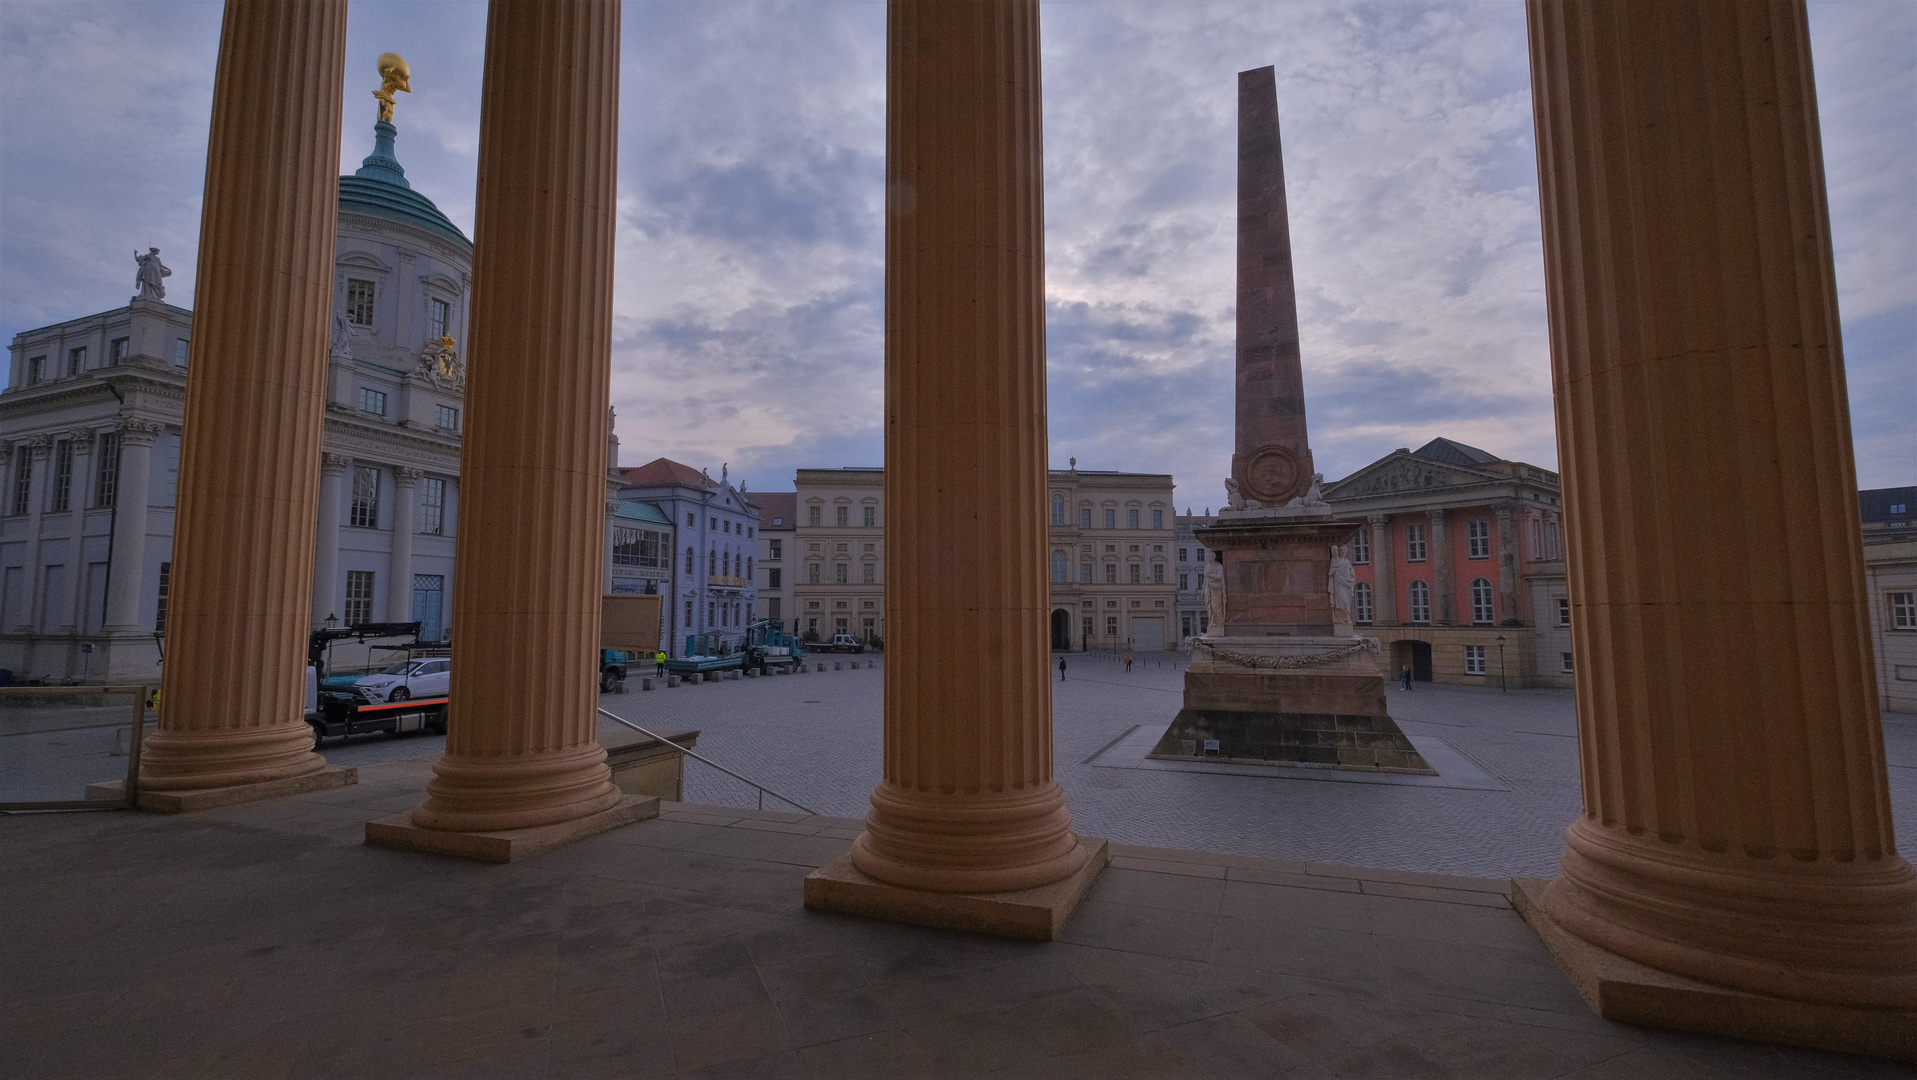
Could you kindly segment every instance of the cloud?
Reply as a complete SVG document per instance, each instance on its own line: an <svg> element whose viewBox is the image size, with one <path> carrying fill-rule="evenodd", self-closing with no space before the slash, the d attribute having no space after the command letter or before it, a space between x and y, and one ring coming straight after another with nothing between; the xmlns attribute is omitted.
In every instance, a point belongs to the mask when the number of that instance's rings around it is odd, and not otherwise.
<svg viewBox="0 0 1917 1080"><path fill-rule="evenodd" d="M1049 415L1053 464L1173 473L1181 504L1215 505L1230 455L1237 71L1272 64L1277 75L1309 412L1319 467L1333 477L1439 434L1548 467L1555 462L1525 28L1520 4L1111 0L1043 5ZM813 0L661 0L624 6L613 388L627 462L668 454L702 466L728 462L757 489L789 486L794 466L878 463L882 458L884 4ZM158 244L175 270L169 297L190 303L219 4L13 0L0 18L0 328L8 333L118 305L131 291L131 249ZM1810 9L1860 482L1909 483L1917 454L1917 141L1917 4L1813 2ZM370 146L372 58L389 49L409 58L416 92L400 99L400 156L414 185L470 231L485 24L481 3L357 0L351 8L341 168L351 171Z"/></svg>

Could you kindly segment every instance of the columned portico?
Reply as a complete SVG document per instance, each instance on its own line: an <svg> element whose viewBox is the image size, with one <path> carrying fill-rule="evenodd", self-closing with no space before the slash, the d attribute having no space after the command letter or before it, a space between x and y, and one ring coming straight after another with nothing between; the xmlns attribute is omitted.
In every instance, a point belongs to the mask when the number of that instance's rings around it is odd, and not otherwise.
<svg viewBox="0 0 1917 1080"><path fill-rule="evenodd" d="M198 301L187 381L160 727L142 755L141 783L150 790L190 790L292 780L325 769L304 719L305 664L337 215L336 193L347 11L344 0L286 0L276 3L230 3L226 9L216 70L199 256Z"/></svg>
<svg viewBox="0 0 1917 1080"><path fill-rule="evenodd" d="M1563 464L1584 814L1570 826L1562 874L1530 909L1575 977L1599 981L1577 956L1610 955L1607 979L1628 982L1616 958L1697 982L1672 990L1646 975L1627 996L1587 991L1606 1016L1907 1056L1917 1050L1917 876L1895 848L1862 585L1860 533L1809 36L1802 2L1671 5L1529 1L1529 17L1559 448ZM1700 562L1678 537L1717 536L1722 556Z"/></svg>
<svg viewBox="0 0 1917 1080"><path fill-rule="evenodd" d="M851 855L807 879L807 905L887 918L1049 938L1105 858L1105 845L1078 838L1052 769L1048 620L1042 189L1038 3L1034 0L925 5L897 0L888 6L887 109L885 603L888 616L884 775ZM938 897L1033 890L1070 880L1059 896L1027 902L1033 923L1019 927L1016 913L996 914ZM976 642L988 652L990 679L949 659L951 641Z"/></svg>

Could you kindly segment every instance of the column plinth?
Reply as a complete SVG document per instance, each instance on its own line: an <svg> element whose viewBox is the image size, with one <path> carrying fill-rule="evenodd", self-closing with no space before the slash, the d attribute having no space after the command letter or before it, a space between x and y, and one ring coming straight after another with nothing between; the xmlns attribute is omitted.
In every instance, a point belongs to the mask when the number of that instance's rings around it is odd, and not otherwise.
<svg viewBox="0 0 1917 1080"><path fill-rule="evenodd" d="M1584 815L1569 828L1562 876L1543 895L1541 913L1577 938L1647 967L1735 991L1819 1007L1873 1010L1869 1024L1917 1029L1917 875L1896 852L1865 607L1855 483L1808 30L1801 1L1677 6L1531 0L1528 6L1558 438L1563 473ZM1700 563L1683 538L1715 536L1718 553ZM1670 1024L1731 1030L1681 1018L1672 1006ZM1821 1035L1735 1034L1815 1042Z"/></svg>
<svg viewBox="0 0 1917 1080"><path fill-rule="evenodd" d="M887 657L884 775L849 861L859 874L897 889L936 893L1006 893L1052 885L1079 874L1104 850L1077 837L1053 774L1048 621L1042 178L1037 0L925 5L895 0L888 8L886 356ZM976 642L986 651L988 677L950 660L952 641ZM808 903L833 906L808 880Z"/></svg>
<svg viewBox="0 0 1917 1080"><path fill-rule="evenodd" d="M200 247L199 286L186 394L160 724L141 756L141 785L152 790L206 789L287 779L323 769L303 713L324 386L337 229L337 179L347 13L345 0L286 0L280 4L232 3L226 7L215 79ZM144 489L124 491L121 519L143 520Z"/></svg>
<svg viewBox="0 0 1917 1080"><path fill-rule="evenodd" d="M598 821L620 824L623 793L614 785L595 735L607 465L604 429L609 397L619 24L618 0L579 0L563 4L494 0L489 7L475 226L474 270L454 604L451 709L446 753L435 767L427 799L411 813L412 840L367 835L376 842L466 853L452 837L438 843L418 833L489 833Z"/></svg>

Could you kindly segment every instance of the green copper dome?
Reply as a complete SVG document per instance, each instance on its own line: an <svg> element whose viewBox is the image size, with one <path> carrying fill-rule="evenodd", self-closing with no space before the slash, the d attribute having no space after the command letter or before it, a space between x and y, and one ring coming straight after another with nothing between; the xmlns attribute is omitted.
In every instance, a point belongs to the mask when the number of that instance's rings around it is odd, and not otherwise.
<svg viewBox="0 0 1917 1080"><path fill-rule="evenodd" d="M375 146L372 154L363 160L362 167L352 175L339 178L340 208L370 212L397 219L439 234L470 250L471 242L438 208L432 201L412 188L394 154L395 126L389 122L381 121L375 123Z"/></svg>

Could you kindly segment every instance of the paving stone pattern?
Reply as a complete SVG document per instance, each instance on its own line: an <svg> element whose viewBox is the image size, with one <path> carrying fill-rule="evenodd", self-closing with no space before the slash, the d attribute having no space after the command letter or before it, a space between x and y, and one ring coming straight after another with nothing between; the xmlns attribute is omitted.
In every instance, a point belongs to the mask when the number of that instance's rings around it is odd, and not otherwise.
<svg viewBox="0 0 1917 1080"><path fill-rule="evenodd" d="M13 932L0 936L0 1078L279 1080L492 1078L833 1080L996 1077L1008 1080L1421 1077L1439 1080L1825 1080L1911 1074L1885 1062L1624 1027L1598 1019L1579 1001L1493 881L1124 846L1055 943L1005 942L804 911L802 875L845 850L859 822L669 803L664 814L503 867L363 846L363 821L413 805L430 773L426 761L367 766L360 785L178 818L125 812L0 817L0 906Z"/></svg>

